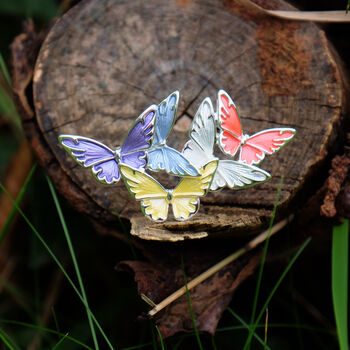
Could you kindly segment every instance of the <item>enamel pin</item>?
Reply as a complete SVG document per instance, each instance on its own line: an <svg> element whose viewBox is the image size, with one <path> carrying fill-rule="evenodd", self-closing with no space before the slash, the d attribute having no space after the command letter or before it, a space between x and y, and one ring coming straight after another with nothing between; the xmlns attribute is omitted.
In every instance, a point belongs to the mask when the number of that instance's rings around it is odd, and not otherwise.
<svg viewBox="0 0 350 350"><path fill-rule="evenodd" d="M217 108L215 112L210 98L205 98L197 110L189 132L189 138L181 152L167 145L166 140L174 124L179 98L179 91L173 92L158 105L153 105L146 109L135 121L125 138L121 146L114 150L100 142L87 137L75 135L59 135L59 141L70 156L80 165L91 170L94 177L101 183L111 185L119 181L121 176L131 196L141 204L141 209L145 216L156 222L164 222L168 217L168 210L170 203L175 220L186 220L194 216L199 208L200 198L206 195L210 190L215 191L227 187L231 189L241 189L268 181L271 177L269 173L257 167L267 154L273 154L293 138L295 130L291 128L277 128L264 130L250 136L243 133L237 109L231 97L222 89L218 93ZM182 177L175 189L166 189L145 170L166 172L170 176ZM217 145L224 155L237 158L235 159L220 159L213 154Z"/></svg>
<svg viewBox="0 0 350 350"><path fill-rule="evenodd" d="M146 165L146 154L145 150L150 147L153 137L155 116L157 106L152 105L138 117L126 136L122 145L114 150L100 142L90 138L76 135L59 135L59 141L65 149L78 164L86 168L91 167L92 173L99 182L106 184L113 184L119 181L120 175L118 165L119 161L135 168L144 170Z"/></svg>

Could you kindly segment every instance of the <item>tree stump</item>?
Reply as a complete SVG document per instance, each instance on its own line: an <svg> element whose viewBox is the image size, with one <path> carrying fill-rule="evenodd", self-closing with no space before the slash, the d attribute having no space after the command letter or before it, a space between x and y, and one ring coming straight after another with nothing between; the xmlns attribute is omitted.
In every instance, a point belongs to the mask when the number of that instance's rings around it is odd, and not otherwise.
<svg viewBox="0 0 350 350"><path fill-rule="evenodd" d="M202 1L163 0L120 2L112 0L87 0L78 4L54 24L41 47L34 73L34 101L36 121L42 138L36 150L57 187L76 208L102 223L115 222L114 209L123 218L131 221L131 234L144 239L170 241L176 241L193 238L233 236L253 234L267 225L270 219L280 180L284 179L277 210L280 217L293 210L303 203L327 174L321 175L329 152L334 152L344 110L344 92L341 73L324 34L315 24L288 22L261 16L231 1L206 0ZM266 158L260 166L271 173L272 178L269 182L244 190L225 189L219 192L212 192L202 199L199 213L189 221L181 222L170 220L161 224L152 222L142 215L139 203L131 198L122 181L114 186L104 186L95 181L89 170L79 167L66 153L57 140L59 134L77 134L96 139L112 147L120 145L125 134L137 116L151 104L157 104L174 90L180 90L180 99L176 122L168 141L171 146L180 150L188 138L190 123L201 101L209 95L215 102L218 89L225 89L233 98L239 109L244 130L250 134L264 129L278 126L295 128L297 133L294 139L276 155ZM270 0L263 5L270 8L291 9L291 6L280 0ZM161 181L168 181L169 176L162 174Z"/></svg>

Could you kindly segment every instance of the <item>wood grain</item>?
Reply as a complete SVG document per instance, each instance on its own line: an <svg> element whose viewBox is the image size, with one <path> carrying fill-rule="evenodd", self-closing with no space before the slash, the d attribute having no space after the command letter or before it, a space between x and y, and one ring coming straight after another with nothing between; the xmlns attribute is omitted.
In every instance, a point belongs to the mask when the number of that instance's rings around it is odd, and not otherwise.
<svg viewBox="0 0 350 350"><path fill-rule="evenodd" d="M284 22L255 14L232 1L221 2L214 0L172 1L160 0L127 2L110 0L84 0L55 22L41 48L34 73L34 102L37 121L50 153L58 163L58 177L53 170L51 174L58 189L62 180L62 168L72 185L73 191L66 185L60 190L80 210L102 222L111 220L114 210L118 211L121 217L131 220L131 234L146 239L176 241L184 239L252 234L266 226L270 218L280 178L285 176L279 203L278 215L283 216L300 205L315 188L319 177L326 177L324 166L329 154L335 150L344 111L344 91L339 70L323 31L311 23ZM180 90L180 100L176 124L169 138L169 144L180 150L188 138L188 127L202 99L209 95L215 102L218 89L226 89L238 105L245 133L251 133L277 126L295 127L297 136L276 155L266 157L261 167L272 174L272 181L244 190L213 192L203 199L199 213L188 222L177 222L171 219L163 224L156 224L142 217L139 203L133 200L121 182L114 186L104 186L94 181L90 170L79 167L64 151L57 141L58 134L76 134L97 139L112 147L120 145L124 136L136 117L151 104L158 103L174 90ZM173 186L178 180L163 174L159 178L164 185ZM285 2L274 0L268 8L291 9ZM78 203L80 198L88 198L88 203ZM216 155L225 158L219 150Z"/></svg>

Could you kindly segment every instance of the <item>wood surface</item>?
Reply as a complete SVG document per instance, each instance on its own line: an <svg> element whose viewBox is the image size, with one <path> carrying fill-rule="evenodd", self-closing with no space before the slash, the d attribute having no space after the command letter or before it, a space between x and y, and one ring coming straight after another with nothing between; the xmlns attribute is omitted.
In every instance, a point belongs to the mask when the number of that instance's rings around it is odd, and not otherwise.
<svg viewBox="0 0 350 350"><path fill-rule="evenodd" d="M124 218L131 221L131 233L144 239L173 241L194 238L230 236L252 234L264 228L269 222L281 177L284 177L277 213L281 217L298 208L315 189L321 179L327 176L325 164L337 146L337 139L345 110L343 79L323 31L313 24L288 22L261 16L231 1L205 0L158 0L146 1L84 0L57 21L50 30L41 48L34 72L34 96L35 118L41 138L36 150L39 158L46 167L56 186L76 208L102 223L115 224L115 209ZM180 90L180 100L176 123L168 139L170 145L180 150L187 140L191 121L201 101L209 95L215 104L218 89L224 89L231 95L239 109L244 131L249 134L271 127L294 127L297 131L295 138L277 154L266 157L260 166L272 175L271 181L245 190L225 190L210 193L202 199L199 213L190 221L180 222L171 219L162 224L154 223L141 215L140 204L131 198L122 181L114 186L105 186L96 182L89 169L83 169L72 160L59 144L57 138L59 134L76 134L96 139L113 148L120 145L124 136L136 117L151 104L157 104L174 90ZM268 0L263 6L274 9L292 9L284 1ZM160 177L162 183L171 187L178 181L163 173ZM219 150L217 156L225 158Z"/></svg>

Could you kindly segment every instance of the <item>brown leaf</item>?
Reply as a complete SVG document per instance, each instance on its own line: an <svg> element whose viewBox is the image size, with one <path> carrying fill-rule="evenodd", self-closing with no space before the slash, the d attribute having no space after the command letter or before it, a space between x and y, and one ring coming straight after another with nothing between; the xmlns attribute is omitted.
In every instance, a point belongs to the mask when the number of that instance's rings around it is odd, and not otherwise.
<svg viewBox="0 0 350 350"><path fill-rule="evenodd" d="M219 244L210 242L187 246L191 242L186 242L186 246L181 246L180 250L173 247L166 247L165 245L161 248L149 245L146 249L149 262L137 261L123 261L117 265L117 270L130 270L134 272L139 293L147 296L156 304L184 285L184 281L180 255L183 253L186 271L190 280L229 254L230 250L221 247L219 251L211 248L218 248ZM214 334L219 320L230 302L234 291L247 277L251 275L260 261L260 253L246 255L218 272L190 291L192 308L194 313L198 330ZM186 294L169 305L166 309L155 316L155 321L158 325L163 337L166 338L180 332L193 332L193 327ZM217 253L221 250L221 254Z"/></svg>

